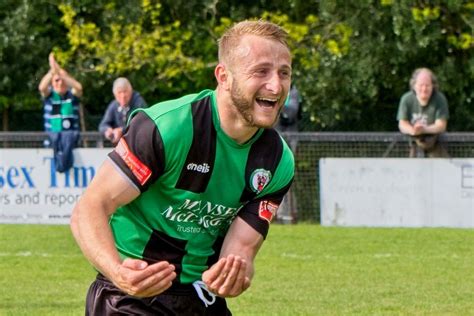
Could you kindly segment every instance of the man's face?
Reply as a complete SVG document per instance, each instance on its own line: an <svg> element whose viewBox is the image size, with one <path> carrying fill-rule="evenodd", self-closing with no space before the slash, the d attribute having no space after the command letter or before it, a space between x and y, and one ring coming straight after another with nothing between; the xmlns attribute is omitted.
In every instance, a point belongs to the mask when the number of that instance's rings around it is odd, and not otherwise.
<svg viewBox="0 0 474 316"><path fill-rule="evenodd" d="M55 92L61 95L64 95L67 91L68 88L66 83L62 77L60 75L56 74L52 76L52 86Z"/></svg>
<svg viewBox="0 0 474 316"><path fill-rule="evenodd" d="M123 107L127 106L131 98L132 94L132 89L128 87L120 87L114 90L114 96L117 102Z"/></svg>
<svg viewBox="0 0 474 316"><path fill-rule="evenodd" d="M433 86L431 77L429 73L425 71L421 71L418 75L415 83L414 88L416 95L417 98L421 105L424 106L428 104L430 98L433 91Z"/></svg>
<svg viewBox="0 0 474 316"><path fill-rule="evenodd" d="M235 52L236 56L229 72L232 79L230 90L231 98L234 105L248 126L263 128L269 128L273 126L277 119L286 97L290 88L291 80L291 58L290 53L284 45L276 41L263 38L251 35L247 35L241 41Z"/></svg>

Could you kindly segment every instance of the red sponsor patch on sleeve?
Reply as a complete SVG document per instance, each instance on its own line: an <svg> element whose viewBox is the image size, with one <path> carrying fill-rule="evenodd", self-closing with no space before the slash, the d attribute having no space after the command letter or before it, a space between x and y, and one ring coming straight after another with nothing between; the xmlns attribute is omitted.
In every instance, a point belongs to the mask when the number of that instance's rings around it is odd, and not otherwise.
<svg viewBox="0 0 474 316"><path fill-rule="evenodd" d="M124 138L121 138L118 144L115 149L115 150L123 160L128 167L132 172L140 184L144 185L150 177L153 172L130 151L129 147Z"/></svg>
<svg viewBox="0 0 474 316"><path fill-rule="evenodd" d="M266 200L265 201L261 201L259 205L259 217L262 219L266 220L270 223L275 215L276 215L279 205L276 204Z"/></svg>

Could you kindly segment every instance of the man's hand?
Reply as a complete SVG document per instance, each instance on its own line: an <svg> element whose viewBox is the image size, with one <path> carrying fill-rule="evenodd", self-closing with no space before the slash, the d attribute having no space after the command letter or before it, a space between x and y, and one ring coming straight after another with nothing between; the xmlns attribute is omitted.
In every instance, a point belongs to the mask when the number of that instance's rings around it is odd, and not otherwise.
<svg viewBox="0 0 474 316"><path fill-rule="evenodd" d="M115 144L117 144L120 139L122 136L122 128L120 127L116 127L118 128L113 129L113 137L111 141Z"/></svg>
<svg viewBox="0 0 474 316"><path fill-rule="evenodd" d="M229 256L222 258L202 274L202 280L210 291L222 297L234 297L239 295L245 291L250 285L250 278L246 275L247 269L247 262L239 256L229 255Z"/></svg>
<svg viewBox="0 0 474 316"><path fill-rule="evenodd" d="M49 60L49 64L51 69L53 73L60 74L61 67L59 65L56 61L53 53L50 53L48 58Z"/></svg>
<svg viewBox="0 0 474 316"><path fill-rule="evenodd" d="M421 122L416 122L413 127L414 131L413 137L418 135L426 133L425 132L425 130L426 124L425 124Z"/></svg>
<svg viewBox="0 0 474 316"><path fill-rule="evenodd" d="M114 137L113 133L113 129L109 127L104 133L104 137L109 140L112 141L113 141L113 137Z"/></svg>
<svg viewBox="0 0 474 316"><path fill-rule="evenodd" d="M121 290L130 295L138 297L148 297L157 295L163 292L172 285L172 281L176 278L175 267L169 263L165 261L158 262L154 264L148 265L145 261L136 259L125 259L112 277L112 282Z"/></svg>
<svg viewBox="0 0 474 316"><path fill-rule="evenodd" d="M118 143L118 142L122 136L122 128L118 127L119 128L113 128L109 127L104 133L105 138L111 141L114 145Z"/></svg>

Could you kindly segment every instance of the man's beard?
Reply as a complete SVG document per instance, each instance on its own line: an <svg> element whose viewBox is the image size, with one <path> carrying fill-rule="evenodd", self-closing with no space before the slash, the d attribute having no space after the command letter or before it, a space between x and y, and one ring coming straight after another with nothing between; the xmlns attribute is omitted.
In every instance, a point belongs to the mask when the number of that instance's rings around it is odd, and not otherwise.
<svg viewBox="0 0 474 316"><path fill-rule="evenodd" d="M231 99L233 103L237 110L243 118L248 125L253 127L255 126L253 116L251 112L252 108L252 103L243 96L243 92L242 91L236 82L234 81L232 85L231 92Z"/></svg>
<svg viewBox="0 0 474 316"><path fill-rule="evenodd" d="M256 123L252 114L253 100L246 99L243 93L238 84L234 81L232 85L231 92L231 99L234 105L239 113L248 125L252 127L263 128L271 128L274 124L268 125L266 124L264 125Z"/></svg>

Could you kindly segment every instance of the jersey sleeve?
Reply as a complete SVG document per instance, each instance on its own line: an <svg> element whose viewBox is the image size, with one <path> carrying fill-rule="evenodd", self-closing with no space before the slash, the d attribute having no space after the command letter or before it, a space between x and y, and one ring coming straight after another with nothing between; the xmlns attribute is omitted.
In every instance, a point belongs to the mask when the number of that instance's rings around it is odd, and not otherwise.
<svg viewBox="0 0 474 316"><path fill-rule="evenodd" d="M268 233L269 227L285 195L289 190L294 178L294 169L295 167L293 154L286 142L278 134L274 134L275 142L266 138L265 143L271 145L272 153L281 152L281 155L266 155L266 157L274 156L274 163L270 164L276 166L268 168L273 175L268 185L265 185L261 193L255 195L240 209L238 215L265 238ZM262 147L261 143L256 147ZM281 149L277 148L281 145Z"/></svg>
<svg viewBox="0 0 474 316"><path fill-rule="evenodd" d="M278 191L258 198L253 200L248 203L239 211L238 216L240 217L265 238L267 236L270 224L273 218L276 214L279 206L282 202L283 198L288 191L292 183L293 178L287 185Z"/></svg>
<svg viewBox="0 0 474 316"><path fill-rule="evenodd" d="M134 185L142 192L146 191L152 183L153 183L164 173L165 167L165 157L163 141L156 125L143 111L138 111L132 118L129 124L126 128L123 136L113 151L108 155L113 162Z"/></svg>

